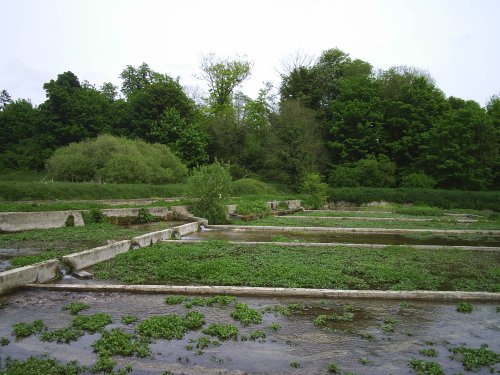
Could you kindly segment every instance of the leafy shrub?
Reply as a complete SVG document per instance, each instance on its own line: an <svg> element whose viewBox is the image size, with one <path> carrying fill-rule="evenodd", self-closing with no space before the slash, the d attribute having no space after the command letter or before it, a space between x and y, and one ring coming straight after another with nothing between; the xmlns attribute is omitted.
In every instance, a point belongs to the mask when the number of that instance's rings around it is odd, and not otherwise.
<svg viewBox="0 0 500 375"><path fill-rule="evenodd" d="M327 185L321 182L321 177L316 173L311 173L306 176L301 187L301 193L306 194L306 198L304 200L305 205L314 209L320 209L324 207L326 203L327 191Z"/></svg>
<svg viewBox="0 0 500 375"><path fill-rule="evenodd" d="M267 217L271 215L271 210L264 201L255 201L243 201L238 203L236 213L242 215L249 215L254 214L260 217Z"/></svg>
<svg viewBox="0 0 500 375"><path fill-rule="evenodd" d="M255 179L249 178L244 178L232 182L232 191L235 196L248 195L274 195L278 194L275 188L261 181Z"/></svg>
<svg viewBox="0 0 500 375"><path fill-rule="evenodd" d="M150 213L148 209L144 208L140 208L138 213L137 222L140 223L147 223L154 222L158 220L155 216Z"/></svg>
<svg viewBox="0 0 500 375"><path fill-rule="evenodd" d="M99 209L95 208L91 208L90 210L81 212L83 220L85 225L102 223L106 221L106 216Z"/></svg>
<svg viewBox="0 0 500 375"><path fill-rule="evenodd" d="M60 181L78 182L83 181L108 182L124 183L128 182L137 183L159 183L180 182L187 174L187 169L181 162L170 150L167 146L159 144L149 144L141 140L132 140L106 135L101 135L95 139L74 143L56 150L52 157L47 162L47 170L50 177Z"/></svg>
<svg viewBox="0 0 500 375"><path fill-rule="evenodd" d="M357 187L361 186L368 187L392 187L395 183L395 175L396 167L395 163L391 162L387 156L383 155L380 155L376 158L372 156L365 159L362 159L354 163L343 164L335 168L329 178L329 184L333 187Z"/></svg>
<svg viewBox="0 0 500 375"><path fill-rule="evenodd" d="M402 178L401 187L406 188L434 188L437 183L432 177L427 175L424 173L412 173L407 175Z"/></svg>
<svg viewBox="0 0 500 375"><path fill-rule="evenodd" d="M408 363L408 366L417 372L417 374L438 375L444 375L444 372L440 364L436 362L419 360L415 358L411 358Z"/></svg>
<svg viewBox="0 0 500 375"><path fill-rule="evenodd" d="M193 208L193 212L197 215L206 218L211 223L218 224L227 222L226 215L226 200L229 195L231 187L231 177L228 170L228 167L217 162L213 163L215 164L200 167L195 170L187 182L186 191L189 196L197 199Z"/></svg>

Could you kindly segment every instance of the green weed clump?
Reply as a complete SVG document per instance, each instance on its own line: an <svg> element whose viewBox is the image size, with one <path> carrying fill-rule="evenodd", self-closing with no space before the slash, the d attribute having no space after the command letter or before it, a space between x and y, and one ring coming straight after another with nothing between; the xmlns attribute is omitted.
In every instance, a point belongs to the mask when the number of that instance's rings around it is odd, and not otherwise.
<svg viewBox="0 0 500 375"><path fill-rule="evenodd" d="M202 331L205 334L218 337L220 340L235 339L237 338L238 330L234 325L230 324L223 324L213 323L209 325L210 326Z"/></svg>
<svg viewBox="0 0 500 375"><path fill-rule="evenodd" d="M92 208L89 210L80 211L85 225L94 224L98 224L106 222L107 220L106 216L104 215L100 209L96 208Z"/></svg>
<svg viewBox="0 0 500 375"><path fill-rule="evenodd" d="M109 357L113 355L129 356L136 355L140 357L145 357L150 354L149 345L149 341L144 338L138 338L118 328L115 328L110 331L104 331L101 337L92 344L93 351L102 357Z"/></svg>
<svg viewBox="0 0 500 375"><path fill-rule="evenodd" d="M75 315L79 312L83 310L88 309L90 306L84 303L80 302L71 302L63 307L63 310L67 310L68 311L72 314Z"/></svg>
<svg viewBox="0 0 500 375"><path fill-rule="evenodd" d="M254 324L258 324L262 322L262 314L258 311L254 309L248 307L248 305L240 303L235 304L235 310L231 313L231 317L240 321L244 325Z"/></svg>
<svg viewBox="0 0 500 375"><path fill-rule="evenodd" d="M73 341L77 341L83 335L83 331L74 327L65 327L51 331L44 332L41 337L41 341L48 342L56 342L59 344L68 344Z"/></svg>
<svg viewBox="0 0 500 375"><path fill-rule="evenodd" d="M408 363L408 366L414 370L420 375L443 375L445 374L440 364L436 362L419 360L415 358L411 358Z"/></svg>
<svg viewBox="0 0 500 375"><path fill-rule="evenodd" d="M333 362L329 363L327 368L329 373L334 374L340 374L341 372L341 370L337 363Z"/></svg>
<svg viewBox="0 0 500 375"><path fill-rule="evenodd" d="M300 366L300 362L296 361L292 361L290 364L291 367L294 368L299 368Z"/></svg>
<svg viewBox="0 0 500 375"><path fill-rule="evenodd" d="M472 313L473 309L473 308L472 304L465 302L461 302L457 305L456 310L457 312L464 313Z"/></svg>
<svg viewBox="0 0 500 375"><path fill-rule="evenodd" d="M183 305L186 308L191 308L194 306L201 307L205 307L209 306L210 307L216 305L222 306L226 306L235 301L237 299L233 296L218 295L210 297L198 297L186 300L188 301Z"/></svg>
<svg viewBox="0 0 500 375"><path fill-rule="evenodd" d="M126 324L127 325L131 324L137 321L139 319L134 315L123 315L121 319L122 323Z"/></svg>
<svg viewBox="0 0 500 375"><path fill-rule="evenodd" d="M137 329L139 333L147 337L154 338L161 338L170 340L173 339L182 339L187 331L199 328L205 323L203 314L194 311L188 313L182 318L176 314L172 314L163 316L155 316L147 319L138 324Z"/></svg>
<svg viewBox="0 0 500 375"><path fill-rule="evenodd" d="M1 337L0 340L0 346L7 346L10 342L10 340L6 337Z"/></svg>
<svg viewBox="0 0 500 375"><path fill-rule="evenodd" d="M180 296L174 295L176 296L167 296L165 299L165 303L169 305L177 305L182 303L188 299L188 298L184 296Z"/></svg>
<svg viewBox="0 0 500 375"><path fill-rule="evenodd" d="M144 208L140 208L138 213L137 222L140 223L148 223L158 221L158 220L155 216L150 213L148 209Z"/></svg>
<svg viewBox="0 0 500 375"><path fill-rule="evenodd" d="M476 371L484 367L489 367L490 372L493 373L495 370L493 366L500 362L500 353L497 353L488 349L488 344L484 344L478 349L468 348L463 345L456 347L451 347L447 349L452 353L451 359L461 360L463 367L468 371Z"/></svg>
<svg viewBox="0 0 500 375"><path fill-rule="evenodd" d="M262 342L265 341L266 335L266 333L262 330L258 330L250 332L249 336L250 340L254 341L258 341Z"/></svg>
<svg viewBox="0 0 500 375"><path fill-rule="evenodd" d="M423 355L424 356L432 357L436 357L440 354L439 353L436 349L432 348L427 348L425 349L419 349L419 354Z"/></svg>
<svg viewBox="0 0 500 375"><path fill-rule="evenodd" d="M345 312L341 315L333 313L331 314L322 314L317 316L313 321L315 325L324 325L328 323L326 322L349 322L353 321L355 316L353 313L349 312Z"/></svg>
<svg viewBox="0 0 500 375"><path fill-rule="evenodd" d="M86 368L82 366L76 361L71 361L65 364L62 364L58 361L47 356L36 357L32 356L24 360L14 360L8 357L5 359L5 367L0 369L7 374L18 375L24 374L37 375L45 375L49 374L58 375L77 375L85 372Z"/></svg>
<svg viewBox="0 0 500 375"><path fill-rule="evenodd" d="M46 329L46 327L42 320L36 320L30 323L20 322L13 325L13 335L14 335L18 338L31 336L32 334L36 334L41 332Z"/></svg>
<svg viewBox="0 0 500 375"><path fill-rule="evenodd" d="M82 330L87 331L91 333L102 331L104 327L112 323L112 319L110 315L102 313L98 313L91 315L85 315L76 317L73 321L73 326Z"/></svg>
<svg viewBox="0 0 500 375"><path fill-rule="evenodd" d="M0 297L0 310L6 308L8 305L8 301L4 299L1 299Z"/></svg>

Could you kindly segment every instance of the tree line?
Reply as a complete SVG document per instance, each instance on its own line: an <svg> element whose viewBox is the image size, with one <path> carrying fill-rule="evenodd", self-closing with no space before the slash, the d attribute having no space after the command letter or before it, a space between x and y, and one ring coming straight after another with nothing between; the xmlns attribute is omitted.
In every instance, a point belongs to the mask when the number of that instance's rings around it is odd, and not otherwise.
<svg viewBox="0 0 500 375"><path fill-rule="evenodd" d="M411 187L433 187L470 190L498 190L500 186L500 96L493 96L484 109L475 101L446 96L426 72L411 67L396 67L377 72L368 62L352 58L340 49L328 49L316 61L294 60L287 65L277 89L266 83L254 100L239 92L239 86L251 73L251 63L244 58L223 59L213 55L204 57L201 64L201 77L208 85L208 95L201 100L194 100L176 78L154 71L145 63L137 67L127 66L120 74L121 88L107 82L99 88L66 71L43 85L47 99L37 107L25 98L13 101L4 89L0 95L0 167L4 169L44 169L48 160L59 147L107 134L166 145L189 168L219 160L229 164L233 178L252 177L288 185L298 189L307 174L317 173L332 186Z"/></svg>

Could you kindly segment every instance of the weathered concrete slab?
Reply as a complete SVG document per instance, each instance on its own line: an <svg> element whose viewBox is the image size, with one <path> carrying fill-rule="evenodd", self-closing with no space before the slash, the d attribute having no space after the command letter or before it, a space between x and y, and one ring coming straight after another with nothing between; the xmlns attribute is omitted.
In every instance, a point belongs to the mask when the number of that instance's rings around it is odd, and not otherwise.
<svg viewBox="0 0 500 375"><path fill-rule="evenodd" d="M55 260L48 260L34 265L38 267L37 272L37 283L43 283L59 278L60 274L60 261L53 259Z"/></svg>
<svg viewBox="0 0 500 375"><path fill-rule="evenodd" d="M61 227L65 226L68 219L72 214L75 227L84 225L82 214L78 211L46 211L44 212L6 212L0 213L0 231L10 232L35 229L45 229Z"/></svg>
<svg viewBox="0 0 500 375"><path fill-rule="evenodd" d="M174 231L173 229L165 229L167 230L158 231L149 233L139 236L132 238L132 244L140 247L144 247L149 246L158 242L171 239Z"/></svg>
<svg viewBox="0 0 500 375"><path fill-rule="evenodd" d="M100 247L95 248L78 253L67 255L62 258L63 263L67 265L72 270L78 270L89 267L97 263L108 260L119 254L126 252L131 248L132 241L128 240L124 240Z"/></svg>
<svg viewBox="0 0 500 375"><path fill-rule="evenodd" d="M295 297L335 299L344 299L348 298L359 299L417 300L446 301L462 300L471 301L500 301L500 293L480 292L442 291L390 291L368 290L346 290L324 289L292 288L250 287L228 286L180 286L158 285L118 285L62 284L34 284L28 286L29 288L70 291L95 291L141 293L159 293L208 295L221 294L238 296Z"/></svg>
<svg viewBox="0 0 500 375"><path fill-rule="evenodd" d="M188 206L171 206L170 208L174 213L174 219L183 220L197 221L200 225L208 226L208 221L207 219L194 216L189 210Z"/></svg>
<svg viewBox="0 0 500 375"><path fill-rule="evenodd" d="M16 268L11 270L0 273L0 295L4 294L18 287L32 283L42 283L56 279L59 277L59 261L55 260L51 260L23 267Z"/></svg>
<svg viewBox="0 0 500 375"><path fill-rule="evenodd" d="M226 206L227 208L227 213L230 215L236 214L237 209L237 205L233 204L232 205L228 205Z"/></svg>
<svg viewBox="0 0 500 375"><path fill-rule="evenodd" d="M301 207L301 201L299 200L289 200L284 202L288 205L288 209L297 209Z"/></svg>
<svg viewBox="0 0 500 375"><path fill-rule="evenodd" d="M101 211L103 215L109 218L122 217L137 217L139 213L140 208L117 208L115 209L102 209ZM166 207L148 207L147 209L153 216L161 218L165 220L169 220L173 218L173 212Z"/></svg>
<svg viewBox="0 0 500 375"><path fill-rule="evenodd" d="M199 229L200 224L197 222L194 222L186 224L180 226L172 227L173 233L177 233L180 237L181 236L195 232L197 232Z"/></svg>

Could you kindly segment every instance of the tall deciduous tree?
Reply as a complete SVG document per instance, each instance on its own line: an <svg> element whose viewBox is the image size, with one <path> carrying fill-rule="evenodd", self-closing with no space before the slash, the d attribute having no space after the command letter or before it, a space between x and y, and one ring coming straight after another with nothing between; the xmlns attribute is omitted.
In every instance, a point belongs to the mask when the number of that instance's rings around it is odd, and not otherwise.
<svg viewBox="0 0 500 375"><path fill-rule="evenodd" d="M231 104L231 97L236 87L242 83L245 79L249 77L251 68L251 63L244 58L226 59L216 57L214 53L202 58L201 65L201 76L207 83L209 87L209 104L215 112L219 111L221 107L227 106Z"/></svg>

